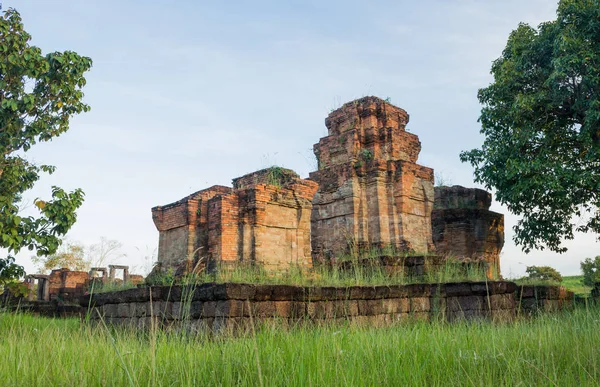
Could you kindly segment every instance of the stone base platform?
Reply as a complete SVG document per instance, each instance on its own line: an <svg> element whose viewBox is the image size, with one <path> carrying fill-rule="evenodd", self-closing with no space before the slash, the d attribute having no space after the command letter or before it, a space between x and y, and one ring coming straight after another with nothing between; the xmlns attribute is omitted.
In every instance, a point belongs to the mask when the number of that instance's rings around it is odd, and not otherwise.
<svg viewBox="0 0 600 387"><path fill-rule="evenodd" d="M439 284L421 284L386 286L324 287L308 287L281 285L223 284L210 283L194 286L159 287L131 289L119 292L96 294L82 299L82 305L91 305L90 320L98 322L102 319L108 324L141 328L149 327L153 324L215 331L277 321L284 325L308 322L320 324L341 321L379 326L401 321L421 320L425 321L437 319L448 321L475 320L511 321L520 309L518 295L530 293L519 293L517 285L511 282L497 281L493 282L474 282ZM561 292L559 287L545 287L544 292L537 286L539 305L545 305L552 297L562 297L562 301L556 305L560 308L567 305L568 292ZM524 297L529 302L531 297Z"/></svg>

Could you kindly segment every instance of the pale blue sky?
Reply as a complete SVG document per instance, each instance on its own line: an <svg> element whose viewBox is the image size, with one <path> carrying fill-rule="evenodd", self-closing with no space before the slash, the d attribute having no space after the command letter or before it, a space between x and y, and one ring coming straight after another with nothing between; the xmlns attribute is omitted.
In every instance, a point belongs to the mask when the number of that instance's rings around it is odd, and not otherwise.
<svg viewBox="0 0 600 387"><path fill-rule="evenodd" d="M459 162L458 152L479 146L483 138L479 135L477 89L489 84L491 62L500 55L509 34L521 21L535 25L555 18L556 0L341 1L160 1L2 0L3 8L14 7L21 13L27 31L42 51L73 50L94 60L84 92L92 111L73 120L70 132L51 142L34 147L28 157L58 166L56 174L42 180L27 198L48 197L51 184L70 189L81 187L87 198L69 238L90 245L102 236L122 241L127 257L118 260L142 273L151 263L143 258L157 248L158 234L152 222L150 207L175 201L192 192L216 184L230 185L230 179L275 163L293 169L305 177L316 167L311 146L327 133L323 121L332 108L365 95L378 95L407 110L411 117L408 129L419 136L423 146L419 163L434 168L454 184L474 187L471 166ZM592 235L578 236L567 254L559 255L544 251L524 255L512 241L512 229L517 219L495 203L493 209L506 214L506 242L502 258L502 273L514 276L523 274L526 265L551 264L564 274L578 274L581 259L599 254L599 245ZM19 255L19 262L33 271L28 252Z"/></svg>

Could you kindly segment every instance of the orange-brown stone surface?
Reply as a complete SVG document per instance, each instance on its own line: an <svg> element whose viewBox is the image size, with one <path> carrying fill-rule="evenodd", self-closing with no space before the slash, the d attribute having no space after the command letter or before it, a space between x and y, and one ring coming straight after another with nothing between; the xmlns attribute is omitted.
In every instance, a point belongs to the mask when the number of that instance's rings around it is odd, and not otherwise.
<svg viewBox="0 0 600 387"><path fill-rule="evenodd" d="M431 231L431 214L434 198L432 169L416 164L421 145L417 136L404 130L410 118L404 110L376 97L365 97L345 104L339 109L332 112L325 120L329 135L321 139L313 148L319 163L319 170L310 174L310 178L320 185L313 201L312 222L312 249L316 256L342 253L352 246L361 248L390 246L400 249L423 253L433 250Z"/></svg>
<svg viewBox="0 0 600 387"><path fill-rule="evenodd" d="M158 259L164 266L179 267L183 262L189 270L199 263L203 265L210 262L250 262L259 264L269 271L285 270L292 265L311 266L310 227L311 201L317 189L316 182L301 179L292 171L277 167L271 167L233 180L233 188L216 186L193 194L177 202L152 209L153 220L160 233Z"/></svg>
<svg viewBox="0 0 600 387"><path fill-rule="evenodd" d="M489 210L492 199L491 194L485 190L455 186L451 187L436 187L434 209L432 213L432 221L433 239L438 254L449 255L459 258L483 258L488 264L490 268L496 270L499 275L500 265L499 259L501 250L504 244L504 215Z"/></svg>
<svg viewBox="0 0 600 387"><path fill-rule="evenodd" d="M64 301L70 301L84 294L87 289L87 287L89 280L89 276L87 272L79 271L74 271L65 268L61 269L52 270L48 278L49 284L48 291L50 300L58 299Z"/></svg>
<svg viewBox="0 0 600 387"><path fill-rule="evenodd" d="M190 260L196 259L200 256L206 256L208 247L208 201L218 195L228 194L233 190L229 187L221 186L213 186L194 193L176 202L163 206L157 206L152 209L152 218L159 232L159 240L158 259L161 264L170 267L175 267Z"/></svg>

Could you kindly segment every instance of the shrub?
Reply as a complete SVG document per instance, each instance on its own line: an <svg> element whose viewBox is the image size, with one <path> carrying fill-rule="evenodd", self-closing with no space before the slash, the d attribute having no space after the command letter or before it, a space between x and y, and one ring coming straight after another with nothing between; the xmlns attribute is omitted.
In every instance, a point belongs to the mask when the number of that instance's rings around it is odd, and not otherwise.
<svg viewBox="0 0 600 387"><path fill-rule="evenodd" d="M166 270L153 270L146 278L144 282L145 286L166 286L173 285L176 281L174 270L170 268Z"/></svg>
<svg viewBox="0 0 600 387"><path fill-rule="evenodd" d="M583 273L583 284L587 286L594 286L594 282L600 282L600 256L596 256L593 261L590 257L581 262L581 269Z"/></svg>
<svg viewBox="0 0 600 387"><path fill-rule="evenodd" d="M528 278L532 280L547 281L551 281L562 282L562 277L560 273L555 269L549 266L528 266L526 269L526 273L528 274Z"/></svg>

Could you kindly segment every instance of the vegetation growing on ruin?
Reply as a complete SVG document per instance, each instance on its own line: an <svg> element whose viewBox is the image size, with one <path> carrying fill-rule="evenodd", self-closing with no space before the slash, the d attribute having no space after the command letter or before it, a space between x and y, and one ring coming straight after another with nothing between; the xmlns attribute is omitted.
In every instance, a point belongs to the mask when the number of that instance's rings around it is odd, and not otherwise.
<svg viewBox="0 0 600 387"><path fill-rule="evenodd" d="M276 322L245 335L235 337L195 335L154 330L148 332L88 326L77 319L48 319L19 314L0 314L0 357L7 360L0 363L3 385L110 385L137 386L160 385L299 385L597 385L600 381L600 331L597 326L600 315L600 307L588 307L499 325L490 323L448 324L432 322L428 324L404 323L384 328L339 325L318 327L298 326L283 330Z"/></svg>
<svg viewBox="0 0 600 387"><path fill-rule="evenodd" d="M388 274L382 266L376 264L343 269L336 264L326 265L319 265L308 271L304 268L293 266L288 270L277 273L270 273L264 270L261 266L250 263L221 264L212 272L203 271L197 274L193 274L177 279L172 272L154 273L146 282L146 286L165 286L183 284L198 284L211 282L224 283L251 283L256 284L310 286L359 286L398 285L416 283L437 283L471 281L486 281L486 271L484 267L479 265L465 265L451 258L437 270L432 270L424 275L417 276L400 273Z"/></svg>
<svg viewBox="0 0 600 387"><path fill-rule="evenodd" d="M279 188L281 188L285 183L285 175L284 170L282 167L273 165L269 168L267 174L267 184L275 186Z"/></svg>

